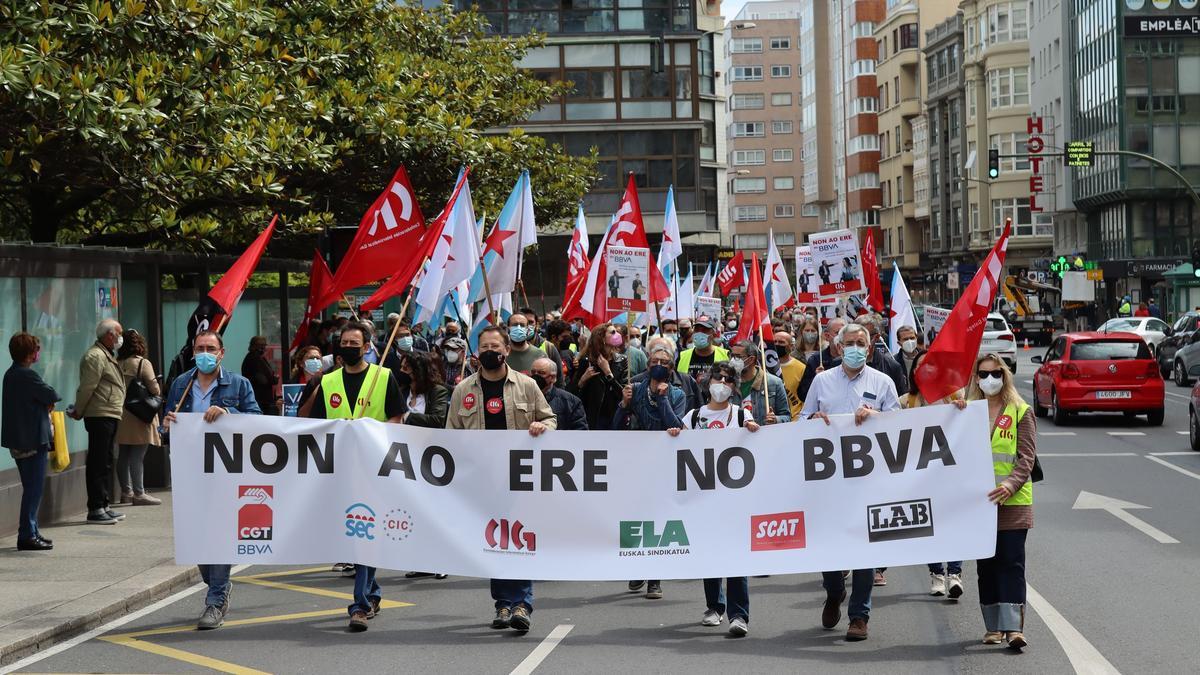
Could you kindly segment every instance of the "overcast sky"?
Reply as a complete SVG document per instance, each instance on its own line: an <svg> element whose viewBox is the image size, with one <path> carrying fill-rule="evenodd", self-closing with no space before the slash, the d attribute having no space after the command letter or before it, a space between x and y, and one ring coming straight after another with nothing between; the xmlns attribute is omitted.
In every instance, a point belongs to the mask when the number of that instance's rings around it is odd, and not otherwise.
<svg viewBox="0 0 1200 675"><path fill-rule="evenodd" d="M749 0L724 0L721 4L721 12L727 22L732 20L741 10L748 1Z"/></svg>

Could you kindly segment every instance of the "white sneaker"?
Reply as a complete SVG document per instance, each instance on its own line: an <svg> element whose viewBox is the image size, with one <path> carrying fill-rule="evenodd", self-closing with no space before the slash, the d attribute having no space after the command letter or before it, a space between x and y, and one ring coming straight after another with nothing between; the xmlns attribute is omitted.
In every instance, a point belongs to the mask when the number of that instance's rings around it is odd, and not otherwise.
<svg viewBox="0 0 1200 675"><path fill-rule="evenodd" d="M941 574L933 573L930 574L931 580L930 596L944 596L946 593L946 576Z"/></svg>
<svg viewBox="0 0 1200 675"><path fill-rule="evenodd" d="M738 637L742 637L748 634L749 630L747 622L740 617L738 617L733 619L730 623L729 633L734 636Z"/></svg>
<svg viewBox="0 0 1200 675"><path fill-rule="evenodd" d="M722 623L723 619L722 615L714 610L706 610L701 621L701 626L718 626Z"/></svg>
<svg viewBox="0 0 1200 675"><path fill-rule="evenodd" d="M960 575L958 574L951 574L946 577L947 587L947 593L950 599L955 599L961 597L964 591Z"/></svg>

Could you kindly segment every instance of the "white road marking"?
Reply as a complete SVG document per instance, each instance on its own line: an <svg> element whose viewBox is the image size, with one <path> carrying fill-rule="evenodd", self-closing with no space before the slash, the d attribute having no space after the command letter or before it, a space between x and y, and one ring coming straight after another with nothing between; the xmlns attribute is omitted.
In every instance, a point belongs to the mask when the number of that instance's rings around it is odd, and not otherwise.
<svg viewBox="0 0 1200 675"><path fill-rule="evenodd" d="M1193 451L1178 451L1174 452L1168 452L1148 453L1148 455L1153 456L1200 456L1200 453ZM1183 433L1188 433L1186 432L1180 432Z"/></svg>
<svg viewBox="0 0 1200 675"><path fill-rule="evenodd" d="M1190 401L1191 396L1179 394L1171 392L1164 392L1167 396L1171 396L1177 398L1182 399L1186 401Z"/></svg>
<svg viewBox="0 0 1200 675"><path fill-rule="evenodd" d="M1026 584L1028 604L1042 619L1055 637L1066 654L1076 673L1091 675L1119 675L1119 671L1064 617L1039 593L1030 585Z"/></svg>
<svg viewBox="0 0 1200 675"><path fill-rule="evenodd" d="M515 668L511 671L510 675L527 675L533 672L563 639L570 633L574 626L570 624L560 624L553 629L541 643Z"/></svg>
<svg viewBox="0 0 1200 675"><path fill-rule="evenodd" d="M1115 436L1146 436L1145 432L1135 431L1109 431L1106 435Z"/></svg>
<svg viewBox="0 0 1200 675"><path fill-rule="evenodd" d="M1029 379L1025 380L1022 381L1025 382L1023 383L1032 385L1033 384L1033 380Z"/></svg>
<svg viewBox="0 0 1200 675"><path fill-rule="evenodd" d="M1195 473L1177 466L1156 456L1147 456L1147 458L1175 471L1195 479L1200 480L1200 474Z"/></svg>
<svg viewBox="0 0 1200 675"><path fill-rule="evenodd" d="M1178 544L1178 540L1129 513L1128 510L1143 509L1149 509L1150 507L1084 491L1080 491L1072 510L1103 510L1114 516L1160 543L1167 544Z"/></svg>
<svg viewBox="0 0 1200 675"><path fill-rule="evenodd" d="M1039 431L1039 435L1048 436L1073 436L1077 435L1076 432L1070 431Z"/></svg>
<svg viewBox="0 0 1200 675"><path fill-rule="evenodd" d="M1062 453L1037 453L1037 457L1046 457L1050 458L1059 457L1128 457L1139 456L1137 453L1131 452L1093 453L1081 452L1066 452Z"/></svg>
<svg viewBox="0 0 1200 675"><path fill-rule="evenodd" d="M201 582L131 613L113 620L108 623L11 664L0 668L0 675L5 675L28 667L33 664L82 644L170 605L202 589L207 589L206 585ZM248 568L252 565L239 565L232 568L231 577Z"/></svg>
<svg viewBox="0 0 1200 675"><path fill-rule="evenodd" d="M1177 434L1182 435L1189 435L1190 431L1176 431ZM1188 454L1186 453L1180 453L1183 454Z"/></svg>

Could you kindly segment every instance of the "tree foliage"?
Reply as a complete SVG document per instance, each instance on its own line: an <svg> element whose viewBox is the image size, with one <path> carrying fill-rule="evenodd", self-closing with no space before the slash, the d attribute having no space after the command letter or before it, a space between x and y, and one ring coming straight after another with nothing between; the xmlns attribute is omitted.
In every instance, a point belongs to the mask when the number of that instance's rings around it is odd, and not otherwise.
<svg viewBox="0 0 1200 675"><path fill-rule="evenodd" d="M521 169L530 169L540 222L572 217L577 201L595 179L593 158L575 158L514 126L560 93L563 85L544 82L516 65L540 39L491 37L478 14L368 0L118 0L60 1L0 0L0 235L34 240L180 247L245 244L278 211L287 225L279 236L305 258L314 230L332 224L354 225L400 163L406 164L426 216L434 215L447 199L459 165L472 165L472 190L478 212L497 213Z"/></svg>

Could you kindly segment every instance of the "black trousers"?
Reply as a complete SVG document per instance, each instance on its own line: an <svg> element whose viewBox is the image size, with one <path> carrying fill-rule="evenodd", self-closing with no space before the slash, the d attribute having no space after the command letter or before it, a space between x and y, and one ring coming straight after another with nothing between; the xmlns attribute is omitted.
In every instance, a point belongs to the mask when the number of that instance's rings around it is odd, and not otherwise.
<svg viewBox="0 0 1200 675"><path fill-rule="evenodd" d="M1028 530L998 530L996 552L993 557L977 561L979 599L987 631L1023 631L1024 607L1026 599L1025 562L1025 547Z"/></svg>
<svg viewBox="0 0 1200 675"><path fill-rule="evenodd" d="M89 513L109 507L109 486L112 480L112 469L115 441L119 420L114 418L88 417L84 421L88 437L88 447L86 459L86 470L87 506Z"/></svg>

